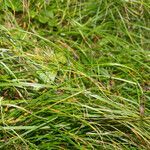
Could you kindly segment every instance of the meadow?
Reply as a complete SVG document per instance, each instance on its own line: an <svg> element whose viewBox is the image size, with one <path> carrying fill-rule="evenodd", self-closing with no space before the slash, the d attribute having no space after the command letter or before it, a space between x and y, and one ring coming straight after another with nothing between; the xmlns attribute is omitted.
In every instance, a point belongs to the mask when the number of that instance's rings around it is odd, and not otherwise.
<svg viewBox="0 0 150 150"><path fill-rule="evenodd" d="M146 0L59 0L24 0L20 1L14 0L1 0L0 3L0 117L0 149L5 150L88 150L150 150L150 45L150 1Z"/></svg>

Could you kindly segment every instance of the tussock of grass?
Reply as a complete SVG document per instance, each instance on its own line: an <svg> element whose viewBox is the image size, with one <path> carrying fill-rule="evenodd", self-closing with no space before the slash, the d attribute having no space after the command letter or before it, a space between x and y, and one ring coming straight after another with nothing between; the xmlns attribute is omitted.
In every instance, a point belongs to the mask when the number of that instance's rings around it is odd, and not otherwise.
<svg viewBox="0 0 150 150"><path fill-rule="evenodd" d="M0 109L1 116L0 125L0 149L78 149L149 149L150 145L150 99L149 94L150 84L149 79L150 67L149 63L150 59L149 25L149 11L150 5L148 1L144 0L130 1L90 0L84 1L74 0L40 1L36 2L33 0L28 2L24 1L20 3L14 0L1 2L0 9L0 19L1 23L0 28Z"/></svg>

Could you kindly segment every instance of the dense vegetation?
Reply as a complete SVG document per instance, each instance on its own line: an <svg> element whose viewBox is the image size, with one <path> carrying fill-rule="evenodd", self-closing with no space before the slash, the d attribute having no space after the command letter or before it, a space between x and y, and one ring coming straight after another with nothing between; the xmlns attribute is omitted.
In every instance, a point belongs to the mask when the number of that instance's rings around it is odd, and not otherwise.
<svg viewBox="0 0 150 150"><path fill-rule="evenodd" d="M0 100L0 149L25 150L47 150L54 149L59 150L74 149L86 150L88 149L109 150L113 149L146 150L150 149L150 76L150 42L149 38L150 30L150 1L146 0L59 0L21 0L1 0L0 3Z"/></svg>

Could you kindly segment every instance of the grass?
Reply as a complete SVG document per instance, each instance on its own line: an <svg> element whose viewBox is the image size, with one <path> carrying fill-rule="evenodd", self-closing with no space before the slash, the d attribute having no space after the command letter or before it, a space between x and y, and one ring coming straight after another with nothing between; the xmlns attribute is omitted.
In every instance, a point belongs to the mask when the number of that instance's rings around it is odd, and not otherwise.
<svg viewBox="0 0 150 150"><path fill-rule="evenodd" d="M150 81L149 75L150 73L150 55L149 50L150 46L149 35L149 15L150 3L146 0L129 1L121 0L116 0L112 1L108 0L82 0L55 0L48 1L40 0L37 2L33 1L14 1L5 0L0 2L0 86L0 111L1 115L0 126L0 149L25 150L31 149L42 150L58 149L62 150L71 149L78 149L83 150L87 149L146 150L150 149L150 95L149 97Z"/></svg>

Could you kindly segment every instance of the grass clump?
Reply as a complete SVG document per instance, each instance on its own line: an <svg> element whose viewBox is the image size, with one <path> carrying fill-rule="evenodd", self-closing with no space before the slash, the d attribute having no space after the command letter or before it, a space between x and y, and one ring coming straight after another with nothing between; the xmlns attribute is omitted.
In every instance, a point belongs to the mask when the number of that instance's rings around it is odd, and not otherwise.
<svg viewBox="0 0 150 150"><path fill-rule="evenodd" d="M0 137L0 149L57 149L142 149L147 150L150 146L150 99L149 94L150 84L149 79L150 68L149 64L150 58L149 47L150 49L149 34L149 11L150 5L148 1L144 0L131 1L119 0L112 1L108 0L89 0L85 1L73 0L53 0L47 1L41 0L37 1L9 1L5 0L0 2L0 61L0 107L1 113L0 128L1 132Z"/></svg>

